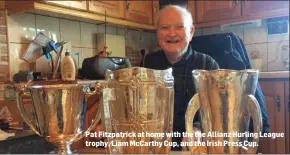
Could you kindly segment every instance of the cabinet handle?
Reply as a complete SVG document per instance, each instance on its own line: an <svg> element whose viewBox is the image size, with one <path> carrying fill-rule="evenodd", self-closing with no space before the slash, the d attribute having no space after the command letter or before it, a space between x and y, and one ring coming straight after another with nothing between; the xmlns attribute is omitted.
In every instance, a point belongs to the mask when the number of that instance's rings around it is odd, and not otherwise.
<svg viewBox="0 0 290 155"><path fill-rule="evenodd" d="M237 7L238 3L239 5L239 0L234 0L234 7Z"/></svg>
<svg viewBox="0 0 290 155"><path fill-rule="evenodd" d="M288 95L288 112L290 112L290 99Z"/></svg>
<svg viewBox="0 0 290 155"><path fill-rule="evenodd" d="M153 4L153 12L155 12L156 14L157 10L157 5L154 1Z"/></svg>
<svg viewBox="0 0 290 155"><path fill-rule="evenodd" d="M278 94L277 96L276 102L277 106L277 111L280 112L281 107L280 96Z"/></svg>
<svg viewBox="0 0 290 155"><path fill-rule="evenodd" d="M130 2L128 1L126 1L126 9L129 10L130 4Z"/></svg>
<svg viewBox="0 0 290 155"><path fill-rule="evenodd" d="M242 0L242 4L241 2L243 8L244 6L245 8L246 2L246 0Z"/></svg>

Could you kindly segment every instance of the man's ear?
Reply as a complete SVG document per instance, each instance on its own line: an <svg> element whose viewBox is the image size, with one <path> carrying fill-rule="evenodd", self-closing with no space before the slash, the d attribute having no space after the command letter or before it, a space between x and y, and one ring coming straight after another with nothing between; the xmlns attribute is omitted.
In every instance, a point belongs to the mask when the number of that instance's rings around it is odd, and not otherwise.
<svg viewBox="0 0 290 155"><path fill-rule="evenodd" d="M191 26L190 31L190 40L191 40L195 32L195 27L193 26Z"/></svg>

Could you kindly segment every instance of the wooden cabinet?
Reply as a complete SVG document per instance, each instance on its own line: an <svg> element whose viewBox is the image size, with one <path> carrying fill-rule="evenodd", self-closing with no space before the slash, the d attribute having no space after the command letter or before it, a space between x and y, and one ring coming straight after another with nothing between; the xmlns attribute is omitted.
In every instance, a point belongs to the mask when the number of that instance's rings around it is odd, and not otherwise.
<svg viewBox="0 0 290 155"><path fill-rule="evenodd" d="M153 10L152 14L153 18L153 25L157 26L155 25L157 25L156 21L157 23L156 19L157 21L157 17L159 13L159 9L160 5L159 7L159 1L157 1L153 0Z"/></svg>
<svg viewBox="0 0 290 155"><path fill-rule="evenodd" d="M207 22L216 20L220 20L232 18L241 16L241 10L240 12L241 4L237 1L197 1L196 4L197 22Z"/></svg>
<svg viewBox="0 0 290 155"><path fill-rule="evenodd" d="M278 16L282 14L289 14L289 1L242 1L242 15L245 16L259 16L263 17Z"/></svg>
<svg viewBox="0 0 290 155"><path fill-rule="evenodd" d="M286 154L290 154L290 100L289 95L290 97L289 88L289 81L288 81L286 82L285 83L285 97L286 109L285 107L286 113Z"/></svg>
<svg viewBox="0 0 290 155"><path fill-rule="evenodd" d="M126 20L133 21L140 23L149 24L153 24L152 19L152 15L153 5L152 1L135 1L137 0L132 1L126 0L125 3L126 3L125 9L126 7L125 18Z"/></svg>
<svg viewBox="0 0 290 155"><path fill-rule="evenodd" d="M44 2L54 4L66 7L71 7L77 9L85 10L87 9L86 6L86 1L81 0L67 1L61 1L49 0Z"/></svg>
<svg viewBox="0 0 290 155"><path fill-rule="evenodd" d="M97 1L89 1L89 10L100 14L105 14L105 10L108 16L124 19L131 21L133 21L139 23L149 24L153 24L153 15L152 17L153 12L153 1L128 1L130 0L122 1L104 1L99 0ZM160 3L154 3L156 6ZM157 13L157 11L155 8L155 13Z"/></svg>
<svg viewBox="0 0 290 155"><path fill-rule="evenodd" d="M288 109L289 99L289 78L288 81L272 81L274 80L268 81L270 80L266 81L261 80L260 83L266 101L268 114L270 122L270 132L273 133L285 133L285 136L282 138L274 138L276 139L268 138L261 138L260 141L259 148L259 152L265 154L285 154L288 150L289 152L289 113Z"/></svg>
<svg viewBox="0 0 290 155"><path fill-rule="evenodd" d="M104 22L105 18L104 13L108 14L108 18L106 18L106 22L117 25L142 29L155 30L155 27L152 23L152 1L117 1L119 0L112 1L108 1L104 0L100 1L79 0L73 1L64 1L42 0L38 1L34 0L27 1L12 0L10 1L5 1L5 7L7 10L7 14L9 15L26 12L35 12L46 15L48 14L51 16L59 17L59 14L65 15L68 17L76 17L80 20L84 20L85 21L90 20L100 22Z"/></svg>
<svg viewBox="0 0 290 155"><path fill-rule="evenodd" d="M193 23L194 23L198 22L196 20L196 1L188 1L188 3L187 8L189 12L190 10L191 16L192 14Z"/></svg>
<svg viewBox="0 0 290 155"><path fill-rule="evenodd" d="M260 19L278 16L289 16L289 1L259 1L233 0L231 1L191 1L191 3L195 3L195 10L198 27L206 27L235 22L240 22L250 20Z"/></svg>
<svg viewBox="0 0 290 155"><path fill-rule="evenodd" d="M123 1L110 1L102 0L104 1L99 0L97 1L89 1L89 11L91 11L105 15L105 12L107 16L115 17L117 18L121 18L123 19L125 15L125 2Z"/></svg>

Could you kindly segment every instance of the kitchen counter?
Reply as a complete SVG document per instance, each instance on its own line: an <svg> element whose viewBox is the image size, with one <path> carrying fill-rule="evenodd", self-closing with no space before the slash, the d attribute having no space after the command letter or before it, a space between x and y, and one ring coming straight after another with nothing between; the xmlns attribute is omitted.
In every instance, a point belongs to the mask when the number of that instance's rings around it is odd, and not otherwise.
<svg viewBox="0 0 290 155"><path fill-rule="evenodd" d="M14 133L15 135L16 136L12 136L2 141L9 140L20 138L24 138L30 136L36 135L36 133L34 131L30 130L24 130L26 131L18 130L8 130L10 131L6 131L4 132L10 133Z"/></svg>
<svg viewBox="0 0 290 155"><path fill-rule="evenodd" d="M289 71L278 71L274 72L260 72L259 74L259 78L261 79L276 78L289 78Z"/></svg>
<svg viewBox="0 0 290 155"><path fill-rule="evenodd" d="M81 80L79 79L75 81L63 81L59 80L55 81L57 80L41 81L33 81L32 85L33 83L33 85L42 84L77 84L75 83L80 84L93 84L98 82L102 82L105 80ZM12 82L5 82L5 84L10 84L14 86L21 86L29 84L26 82L18 82L20 83Z"/></svg>
<svg viewBox="0 0 290 155"><path fill-rule="evenodd" d="M55 150L55 146L52 144L46 141L44 138L37 135L31 131L20 131L15 133L15 136L14 136L2 141L0 141L0 154L47 154L54 150Z"/></svg>

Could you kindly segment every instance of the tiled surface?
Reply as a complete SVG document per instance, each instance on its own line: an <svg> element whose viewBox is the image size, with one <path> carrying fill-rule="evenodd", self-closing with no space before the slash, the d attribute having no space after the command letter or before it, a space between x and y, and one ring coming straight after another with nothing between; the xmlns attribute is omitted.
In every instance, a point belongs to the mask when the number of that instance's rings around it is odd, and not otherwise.
<svg viewBox="0 0 290 155"><path fill-rule="evenodd" d="M105 26L103 23L102 25L98 25L98 33L105 33L115 35L116 33L116 28L111 26Z"/></svg>
<svg viewBox="0 0 290 155"><path fill-rule="evenodd" d="M81 66L83 59L83 53L86 53L82 51L82 48L78 48L72 47L72 51L71 52L72 58L73 58L75 63L77 67L77 68L81 68Z"/></svg>
<svg viewBox="0 0 290 155"><path fill-rule="evenodd" d="M60 24L61 40L66 41L71 41L72 45L72 47L81 47L81 38L80 33L81 35L80 28L80 22L76 21L67 20L63 19L60 19Z"/></svg>
<svg viewBox="0 0 290 155"><path fill-rule="evenodd" d="M96 34L98 33L98 26L94 24L85 23L81 23L81 42L82 46L80 47L95 48L96 48L97 38Z"/></svg>
<svg viewBox="0 0 290 155"><path fill-rule="evenodd" d="M152 39L150 34L148 33L143 33L145 32L141 33L141 39L140 48L151 48L151 39Z"/></svg>
<svg viewBox="0 0 290 155"><path fill-rule="evenodd" d="M7 17L10 17L6 20L8 20L8 32L9 42L20 43L29 43L33 40L36 35L35 26L35 15L24 13L22 14L18 14L10 16Z"/></svg>
<svg viewBox="0 0 290 155"><path fill-rule="evenodd" d="M129 29L128 31L127 29L127 33L125 38L126 40L126 46L129 46L133 48L133 49L138 51L140 49L141 43L141 38L142 40L141 36L141 34L142 36L141 31L138 31Z"/></svg>
<svg viewBox="0 0 290 155"><path fill-rule="evenodd" d="M222 33L221 28L220 30L220 26L215 26L217 27L213 27L203 28L202 31L202 35L208 35L213 34Z"/></svg>
<svg viewBox="0 0 290 155"><path fill-rule="evenodd" d="M12 45L9 49L10 63L17 62L10 66L10 67L15 69L11 73L12 75L20 69L32 67L24 63L24 61L18 55L27 49L23 47L27 46L35 37L37 33L42 32L56 42L65 41L70 41L72 49L71 51L75 58L77 59L78 67L81 67L82 62L84 58L91 57L97 54L96 46L97 44L97 33L105 33L109 34L116 35L126 36L126 46L130 46L136 51L140 51L141 48L145 48L149 50L156 48L158 44L155 33L143 32L136 30L130 30L126 31L125 27L118 26L114 25L107 25L105 30L105 24L95 24L65 19L27 13L22 14L8 16L8 22L7 24L9 37L8 38L9 43ZM36 64L41 64L34 68L29 68L34 70L34 71L51 72L51 67L50 60L48 60L44 57L42 57L37 60ZM6 37L4 36L0 38L0 42L6 42Z"/></svg>
<svg viewBox="0 0 290 155"><path fill-rule="evenodd" d="M60 41L60 28L59 30L60 24L60 20L57 18L50 17L38 15L36 15L36 25L37 35L40 31L41 32L56 42Z"/></svg>
<svg viewBox="0 0 290 155"><path fill-rule="evenodd" d="M277 71L286 70L283 65L282 56L282 45L288 45L289 47L289 42L271 42L273 43L268 43L268 70L273 71ZM288 52L288 60L289 58L289 50ZM285 54L284 56L286 56Z"/></svg>
<svg viewBox="0 0 290 155"><path fill-rule="evenodd" d="M233 32L237 33L242 40L246 47L246 49L249 55L250 56L253 51L258 51L258 52L260 56L259 56L263 61L263 67L262 71L280 71L285 70L281 59L281 54L280 50L277 46L280 44L287 42L288 44L289 45L289 33L285 34L281 34L269 35L267 33L267 28L264 24L260 27L250 28L234 28L230 30L221 31L219 27L219 26L214 27L202 28L201 31L201 35L205 35L214 34L220 33ZM286 56L289 60L289 46L288 47L288 51L283 55L288 55L288 57ZM196 33L198 34L194 36L198 36L200 34Z"/></svg>
<svg viewBox="0 0 290 155"><path fill-rule="evenodd" d="M202 29L200 27L199 29L195 29L194 37L197 36L203 35L202 34Z"/></svg>
<svg viewBox="0 0 290 155"><path fill-rule="evenodd" d="M12 78L14 74L19 72L19 70L27 70L31 69L29 63L21 59L21 57L25 51L28 46L28 44L27 44L9 43L10 60L9 65L10 63L10 77Z"/></svg>
<svg viewBox="0 0 290 155"><path fill-rule="evenodd" d="M252 58L252 55L257 55L258 57L256 58L261 59L262 59L262 71L267 71L267 63L268 59L267 52L267 43L263 43L261 44L257 44L245 45L250 59Z"/></svg>
<svg viewBox="0 0 290 155"><path fill-rule="evenodd" d="M266 28L262 27L258 27L260 28L248 28L244 29L244 44L263 43L267 42L267 33Z"/></svg>
<svg viewBox="0 0 290 155"><path fill-rule="evenodd" d="M86 58L91 57L97 54L97 50L96 49L82 48L82 60Z"/></svg>
<svg viewBox="0 0 290 155"><path fill-rule="evenodd" d="M150 33L151 39L151 45L152 49L159 47L159 43L158 42L156 33Z"/></svg>
<svg viewBox="0 0 290 155"><path fill-rule="evenodd" d="M267 40L267 42L274 42L278 41L289 40L289 33L287 34L280 34L268 35Z"/></svg>
<svg viewBox="0 0 290 155"><path fill-rule="evenodd" d="M243 41L244 39L244 31L243 30L245 29L241 28L234 27L234 28L221 31L224 33L235 32Z"/></svg>
<svg viewBox="0 0 290 155"><path fill-rule="evenodd" d="M125 33L125 28L119 27L117 27L116 30L116 34L119 35L123 35L124 37Z"/></svg>
<svg viewBox="0 0 290 155"><path fill-rule="evenodd" d="M45 56L44 56L40 57L40 58L36 60L36 66L35 71L37 72L41 72L48 73L52 72L52 66L51 59L47 59ZM51 52L53 59L56 60L56 54L55 52Z"/></svg>
<svg viewBox="0 0 290 155"><path fill-rule="evenodd" d="M3 82L9 79L9 57L8 52L7 35L6 17L6 13L5 10L0 10L0 27L6 31L5 33L0 35L0 82ZM3 6L4 3L2 2L0 2L0 7ZM0 91L0 98L3 98L3 92L1 97L1 92Z"/></svg>

